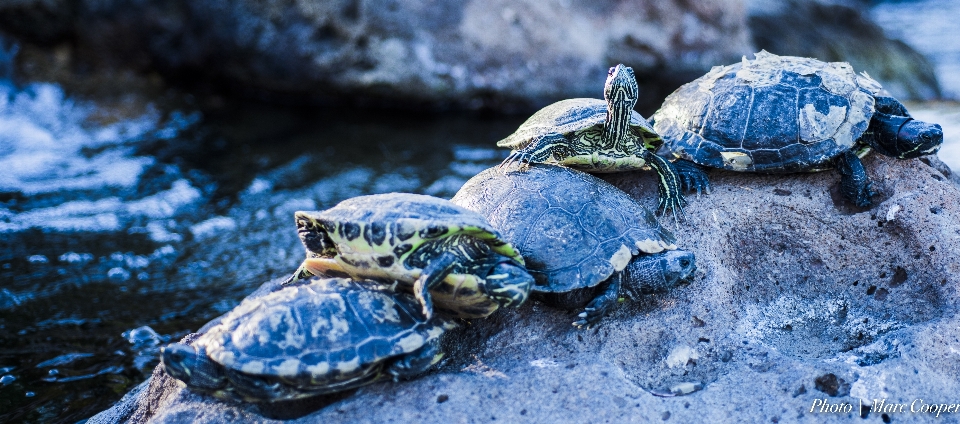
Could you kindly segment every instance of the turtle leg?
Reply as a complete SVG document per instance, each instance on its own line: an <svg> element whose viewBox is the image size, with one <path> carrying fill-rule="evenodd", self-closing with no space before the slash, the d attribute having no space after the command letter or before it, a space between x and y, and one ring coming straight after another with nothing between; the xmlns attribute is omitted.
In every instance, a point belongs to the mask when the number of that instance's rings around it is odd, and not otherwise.
<svg viewBox="0 0 960 424"><path fill-rule="evenodd" d="M335 244L323 226L307 212L300 211L295 213L295 221L297 228L298 236L306 250L307 258L293 274L281 284L285 286L318 275L318 272L311 272L308 268L308 261L312 258L323 255L332 256L337 253Z"/></svg>
<svg viewBox="0 0 960 424"><path fill-rule="evenodd" d="M429 290L440 284L447 275L451 272L453 268L460 260L458 256L451 252L444 252L443 254L431 260L423 270L421 275L414 284L413 288L414 294L423 307L423 314L429 319L433 314L433 306L431 297Z"/></svg>
<svg viewBox="0 0 960 424"><path fill-rule="evenodd" d="M683 190L687 192L695 190L699 196L701 192L710 193L709 179L706 173L702 167L690 161L681 159L673 162L672 163L678 173Z"/></svg>
<svg viewBox="0 0 960 424"><path fill-rule="evenodd" d="M622 285L623 272L615 272L608 280L602 283L597 289L598 294L587 304L583 311L578 315L579 319L572 324L579 328L591 326L595 324L615 306L618 302Z"/></svg>
<svg viewBox="0 0 960 424"><path fill-rule="evenodd" d="M401 379L409 379L417 376L427 371L440 361L444 355L440 350L439 345L439 339L434 339L418 349L399 358L387 366L386 372L393 377L394 381Z"/></svg>
<svg viewBox="0 0 960 424"><path fill-rule="evenodd" d="M306 269L302 263L301 266L289 277L281 283L281 286L287 286L294 283L298 281L304 280L314 276L314 274Z"/></svg>
<svg viewBox="0 0 960 424"><path fill-rule="evenodd" d="M508 167L514 163L518 162L524 164L532 162L541 163L546 162L552 155L559 161L570 155L566 146L566 138L561 134L548 134L539 137L522 149L515 150L498 166L501 168Z"/></svg>
<svg viewBox="0 0 960 424"><path fill-rule="evenodd" d="M841 175L840 188L841 193L859 207L867 207L872 204L870 197L878 194L870 188L872 184L859 157L853 151L849 150L838 156L836 166Z"/></svg>
<svg viewBox="0 0 960 424"><path fill-rule="evenodd" d="M685 202L680 187L680 179L677 170L672 163L663 158L652 153L648 150L642 149L641 157L657 172L659 179L659 185L658 183L659 195L658 210L662 210L665 215L670 209L676 214L682 215Z"/></svg>

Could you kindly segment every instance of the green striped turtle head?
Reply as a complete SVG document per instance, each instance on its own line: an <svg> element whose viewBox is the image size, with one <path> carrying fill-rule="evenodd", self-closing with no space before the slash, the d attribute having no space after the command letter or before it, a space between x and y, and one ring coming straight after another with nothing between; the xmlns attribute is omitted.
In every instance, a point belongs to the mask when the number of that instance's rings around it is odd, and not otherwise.
<svg viewBox="0 0 960 424"><path fill-rule="evenodd" d="M609 69L607 78L604 88L604 95L608 108L604 131L604 140L620 140L629 132L631 114L639 96L639 89L632 68L619 64Z"/></svg>

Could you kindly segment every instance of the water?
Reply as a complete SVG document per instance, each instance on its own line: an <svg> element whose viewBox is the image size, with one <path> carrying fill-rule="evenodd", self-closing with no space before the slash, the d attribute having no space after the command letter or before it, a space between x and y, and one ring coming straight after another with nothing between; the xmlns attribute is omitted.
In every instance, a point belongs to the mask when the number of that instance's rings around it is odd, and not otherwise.
<svg viewBox="0 0 960 424"><path fill-rule="evenodd" d="M955 23L960 14L960 2L953 0L913 0L911 1L890 1L880 2L871 9L870 15L884 30L889 37L902 40L924 54L933 65L945 98L960 101L960 27ZM960 106L949 104L923 105L911 108L912 114L918 119L941 124L944 130L944 145L937 155L955 171L960 171Z"/></svg>
<svg viewBox="0 0 960 424"><path fill-rule="evenodd" d="M902 40L923 54L932 62L945 97L955 100L960 100L960 29L955 22L960 15L960 3L955 0L915 0L913 1L887 1L879 3L871 9L871 17L882 27L889 37Z"/></svg>
<svg viewBox="0 0 960 424"><path fill-rule="evenodd" d="M913 117L920 120L928 122L934 122L940 124L943 130L944 136L944 142L941 148L937 154L939 158L951 168L955 172L960 172L960 105L956 104L935 104L919 105L911 107L910 111Z"/></svg>
<svg viewBox="0 0 960 424"><path fill-rule="evenodd" d="M160 345L176 340L233 307L262 282L293 272L303 255L292 220L294 210L327 208L345 198L368 193L407 191L449 197L472 175L499 162L506 153L492 148L492 142L512 132L523 118L486 119L473 116L411 116L390 112L359 112L330 109L279 108L256 104L207 108L201 111L148 109L145 113L105 123L95 118L104 112L96 103L73 99L54 83L14 87L7 83L0 91L0 200L0 422L76 422L107 408L151 373Z"/></svg>

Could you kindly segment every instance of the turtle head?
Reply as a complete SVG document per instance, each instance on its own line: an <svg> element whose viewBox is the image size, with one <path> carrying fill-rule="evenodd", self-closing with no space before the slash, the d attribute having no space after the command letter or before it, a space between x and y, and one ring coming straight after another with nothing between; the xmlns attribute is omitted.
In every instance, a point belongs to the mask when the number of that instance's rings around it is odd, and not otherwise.
<svg viewBox="0 0 960 424"><path fill-rule="evenodd" d="M942 144L943 140L943 132L941 126L938 124L912 120L905 123L898 132L897 142L895 147L896 157L902 159L908 159L936 153Z"/></svg>
<svg viewBox="0 0 960 424"><path fill-rule="evenodd" d="M533 286L534 282L534 278L529 274L525 268L514 261L505 259L493 267L485 279L485 284L480 286L484 293L495 300L502 306L518 307L526 301Z"/></svg>
<svg viewBox="0 0 960 424"><path fill-rule="evenodd" d="M610 109L615 105L625 105L628 109L632 110L638 99L639 95L638 85L632 68L619 64L608 69L608 74L604 88L604 97Z"/></svg>
<svg viewBox="0 0 960 424"><path fill-rule="evenodd" d="M873 137L862 137L870 146L882 154L900 159L909 159L936 153L942 144L943 140L943 132L940 125L916 120L905 116L889 115L878 112L874 114L868 131Z"/></svg>
<svg viewBox="0 0 960 424"><path fill-rule="evenodd" d="M225 385L222 367L212 361L204 355L200 354L193 346L179 343L175 343L161 349L161 361L166 372L170 376L182 381L189 386L198 388L211 390L221 388Z"/></svg>
<svg viewBox="0 0 960 424"><path fill-rule="evenodd" d="M617 143L625 137L628 132L632 112L638 98L639 89L632 68L620 64L609 69L604 89L604 95L607 105L607 114L604 126L604 140Z"/></svg>
<svg viewBox="0 0 960 424"><path fill-rule="evenodd" d="M671 250L655 254L638 256L630 262L625 270L624 288L630 296L635 299L645 294L665 291L681 284L686 284L696 271L695 256L692 252L681 250Z"/></svg>

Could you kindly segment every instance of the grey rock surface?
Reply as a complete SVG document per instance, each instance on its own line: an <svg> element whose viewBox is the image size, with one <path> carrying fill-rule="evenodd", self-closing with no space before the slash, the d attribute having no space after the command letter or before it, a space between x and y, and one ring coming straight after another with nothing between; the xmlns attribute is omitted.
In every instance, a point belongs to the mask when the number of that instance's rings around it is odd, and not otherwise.
<svg viewBox="0 0 960 424"><path fill-rule="evenodd" d="M863 161L881 194L872 208L861 210L843 201L837 190L839 176L832 172L772 176L711 171L713 194L689 198L686 223L677 231L680 246L697 254L698 274L691 285L637 302L624 302L594 330L577 330L570 325L574 313L553 309L534 302L468 324L450 333L444 345L449 354L438 370L412 381L371 385L342 395L293 404L261 405L225 403L189 390L157 368L149 381L90 422L199 422L204 423L293 421L290 422L846 422L865 414L865 422L934 421L933 413L910 413L922 404L960 404L960 337L956 330L960 324L960 189L941 172L919 160L900 161L872 154ZM656 201L656 179L648 173L611 174L605 177L652 208ZM869 406L876 400L907 405L902 412L860 410L860 401ZM821 413L817 402L850 406L850 412ZM960 422L960 414L943 412L937 422ZM270 290L275 281L262 286L258 293Z"/></svg>
<svg viewBox="0 0 960 424"><path fill-rule="evenodd" d="M84 0L79 2L21 0L0 6L0 22L5 22L10 31L32 40L44 41L75 37L87 57L157 69L186 78L207 78L232 89L274 97L287 95L360 104L417 106L471 108L530 109L564 97L600 97L606 68L621 61L635 68L651 91L675 72L701 73L715 63L736 60L742 52L751 51L742 4L739 0L604 2L557 0L436 1L427 3L407 0L372 2L331 0L317 1L183 1ZM663 92L649 98L662 98Z"/></svg>

